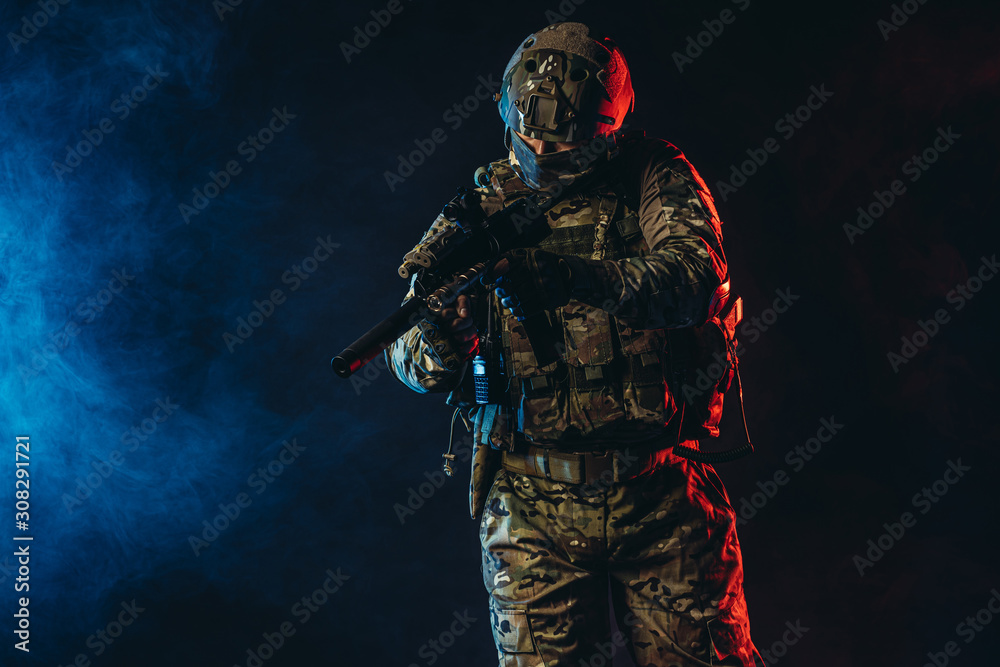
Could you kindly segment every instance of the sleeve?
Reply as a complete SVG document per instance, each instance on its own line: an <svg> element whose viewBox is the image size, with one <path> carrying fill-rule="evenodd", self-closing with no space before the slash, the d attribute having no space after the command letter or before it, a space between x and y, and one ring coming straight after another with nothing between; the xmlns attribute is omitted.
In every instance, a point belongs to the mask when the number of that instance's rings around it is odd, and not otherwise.
<svg viewBox="0 0 1000 667"><path fill-rule="evenodd" d="M706 184L680 151L670 144L659 140L644 140L632 155L623 154L622 172L627 198L634 200L638 210L640 227L650 251L648 255L617 260L579 260L575 263L572 298L608 311L626 325L639 329L672 328L700 325L708 319L710 301L715 289L727 278L727 267L722 245L721 222Z"/></svg>
<svg viewBox="0 0 1000 667"><path fill-rule="evenodd" d="M460 357L452 340L432 322L423 319L384 350L383 354L390 373L404 385L418 393L452 392L460 385L469 365L467 360ZM421 239L421 243L450 223L440 215ZM416 275L411 280L409 289L403 301L413 296ZM475 311L475 298L472 306Z"/></svg>

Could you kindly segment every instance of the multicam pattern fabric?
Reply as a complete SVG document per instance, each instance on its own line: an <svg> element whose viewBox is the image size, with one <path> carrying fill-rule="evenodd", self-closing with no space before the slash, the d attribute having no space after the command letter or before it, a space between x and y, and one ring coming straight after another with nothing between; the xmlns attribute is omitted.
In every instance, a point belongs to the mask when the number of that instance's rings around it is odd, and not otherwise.
<svg viewBox="0 0 1000 667"><path fill-rule="evenodd" d="M511 428L532 443L586 449L647 440L666 429L677 408L663 371L667 368L665 328L690 326L705 322L710 296L727 273L721 245L721 225L706 186L679 150L664 142L646 140L622 145L622 154L613 162L618 174L587 192L568 197L548 212L553 234L538 245L549 252L591 258L599 244L603 261L595 262L597 280L564 307L552 312L553 319L563 330L566 353L562 365L539 368L521 328L510 314L498 313L512 375L522 381L511 382ZM494 187L503 194L506 203L530 193L505 160L491 165ZM549 376L548 391L526 391L522 382L540 375ZM603 387L575 381L582 373L584 378L604 378ZM653 373L651 364L659 364L660 374Z"/></svg>
<svg viewBox="0 0 1000 667"><path fill-rule="evenodd" d="M386 350L387 367L401 382L418 392L449 392L448 404L467 407L475 425L469 510L474 518L482 514L483 568L501 666L526 665L552 667L598 663L602 649L621 639L640 666L753 665L753 654L742 587L742 568L732 509L712 467L670 455L670 464L636 478L602 485L569 485L501 470L496 449L512 449L515 439L572 451L650 446L652 437L661 449L679 404L666 382L670 361L666 329L704 324L712 294L727 274L720 223L707 187L677 148L659 140L642 140L622 146L609 182L565 199L547 213L554 234L539 245L550 252L588 258L601 251L597 280L564 307L548 313L565 338L563 359L547 366L538 366L522 326L493 299L478 298L474 313L480 332L490 303L501 331L511 405L476 406L470 385L470 363L449 371L416 327ZM530 193L505 161L491 164L492 181L502 206ZM609 636L606 598L609 574L623 636Z"/></svg>
<svg viewBox="0 0 1000 667"><path fill-rule="evenodd" d="M515 434L537 444L577 449L605 448L644 441L666 433L679 403L664 380L669 363L665 328L692 326L706 321L711 294L727 274L720 221L705 183L677 148L660 140L640 139L620 143L621 153L606 168L610 178L588 191L568 197L546 213L554 234L539 246L553 253L591 257L596 226L602 211L611 211L601 276L590 292L549 314L563 332L566 353L562 362L539 368L522 329L512 316L497 305L512 400L510 406L500 406L490 424L462 387L470 378L467 362L457 371L446 369L442 356L416 327L385 350L387 364L397 379L418 392L451 392L449 404L468 406L477 428L476 444L510 448ZM531 193L505 159L491 165L491 178L497 196L487 199L487 213ZM547 388L527 393L523 382L545 375ZM425 240L450 223L440 215L424 236ZM475 516L484 490L477 483L472 504ZM597 382L584 383L579 378L598 378Z"/></svg>
<svg viewBox="0 0 1000 667"><path fill-rule="evenodd" d="M480 527L484 582L491 595L491 622L501 667L563 667L602 664L594 659L616 649L629 652L639 667L754 665L742 584L743 574L734 513L720 481L711 466L671 455L667 466L626 482L568 485L500 470L489 494ZM611 634L606 600L610 579L619 634Z"/></svg>

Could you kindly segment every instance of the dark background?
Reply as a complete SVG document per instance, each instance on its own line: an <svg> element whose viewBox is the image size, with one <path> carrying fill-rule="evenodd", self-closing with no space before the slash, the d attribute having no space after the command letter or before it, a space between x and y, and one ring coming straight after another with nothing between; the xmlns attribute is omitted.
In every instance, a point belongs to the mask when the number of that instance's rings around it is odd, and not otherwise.
<svg viewBox="0 0 1000 667"><path fill-rule="evenodd" d="M341 49L386 3L245 1L220 15L218 1L117 3L72 0L16 50L8 35L0 61L0 256L1 368L3 540L30 533L31 654L13 650L14 557L0 556L2 664L70 665L81 654L94 665L248 665L248 654L287 621L296 629L266 665L495 665L475 524L467 515L467 466L401 522L396 508L439 470L450 414L441 396L418 396L375 367L354 384L331 373L328 359L398 304L407 287L395 269L458 185L470 185L474 168L503 156L503 126L492 104L483 104L455 129L442 115L477 90L479 76L498 76L521 38L549 23L558 3L410 2L348 63ZM1000 281L987 282L960 310L946 296L1000 250L996 231L1000 10L995 3L929 0L885 39L877 23L894 13L890 3L581 3L565 1L561 11L617 39L630 65L637 103L629 125L679 145L716 194L734 286L745 298L747 318L764 316L781 288L800 297L763 332L743 335L746 411L757 454L718 468L737 509L780 469L791 477L740 529L753 638L766 651L796 622L810 629L779 661L791 665L921 665L952 640L960 650L951 665L991 664L1000 645L998 622L987 625L967 643L955 626L984 607L1000 582L996 561L997 364L995 327ZM31 522L25 534L14 528L14 435L31 435ZM852 244L843 228L898 178L907 191ZM403 182L390 189L384 174L440 126L448 138ZM951 317L913 358L894 370L887 358L941 307ZM770 136L781 146L738 191L721 196L719 184ZM203 210L185 220L179 208L234 158L242 170ZM736 18L681 72L673 57L727 7ZM907 510L917 522L861 575L855 560ZM831 417L845 426L799 471L784 458ZM238 146L285 107L296 118L250 163ZM961 137L914 183L902 167L949 127ZM824 86L833 96L787 139L774 124L808 100L811 86ZM911 500L958 461L971 468L923 515ZM350 577L303 625L292 607L323 584L329 570ZM286 298L244 342L223 338L278 288ZM340 246L296 289L281 276L315 251L318 236ZM104 119L115 127L69 174L54 167ZM111 102L141 83L149 66L168 73L123 119ZM466 610L477 621L440 657L423 646ZM293 439L306 450L267 485L251 477ZM241 492L252 501L211 543L191 544ZM109 645L96 638L132 600L144 611ZM5 35L40 11L38 3L9 2L0 15ZM159 398L180 406L140 442L128 433L153 415ZM740 443L739 411L731 397L720 447ZM135 277L119 295L103 291L115 271Z"/></svg>

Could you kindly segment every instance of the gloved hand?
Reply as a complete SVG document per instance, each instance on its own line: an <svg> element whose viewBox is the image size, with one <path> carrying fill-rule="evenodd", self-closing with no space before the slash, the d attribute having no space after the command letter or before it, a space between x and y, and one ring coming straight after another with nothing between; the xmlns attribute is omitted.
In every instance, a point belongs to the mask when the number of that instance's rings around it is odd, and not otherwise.
<svg viewBox="0 0 1000 667"><path fill-rule="evenodd" d="M566 305L572 297L574 285L580 273L587 268L584 259L554 254L535 248L521 248L504 253L494 265L489 276L498 277L492 286L504 307L508 308L520 320L537 313Z"/></svg>
<svg viewBox="0 0 1000 667"><path fill-rule="evenodd" d="M473 320L471 299L466 295L461 293L453 305L448 306L441 311L438 327L449 337L454 346L457 353L463 360L471 356L478 343L478 334Z"/></svg>
<svg viewBox="0 0 1000 667"><path fill-rule="evenodd" d="M443 365L450 370L457 370L462 363L472 357L478 347L479 339L472 312L474 304L468 295L460 294L454 304L441 310L440 314L430 320L426 319L419 321L418 325L425 343L431 346Z"/></svg>

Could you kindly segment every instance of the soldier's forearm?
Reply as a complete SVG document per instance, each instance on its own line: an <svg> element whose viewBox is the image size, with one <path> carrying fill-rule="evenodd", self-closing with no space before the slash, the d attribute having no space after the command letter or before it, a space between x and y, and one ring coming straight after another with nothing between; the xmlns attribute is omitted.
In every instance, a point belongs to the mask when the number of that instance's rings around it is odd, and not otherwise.
<svg viewBox="0 0 1000 667"><path fill-rule="evenodd" d="M705 321L711 296L721 279L703 249L699 253L693 243L664 248L648 255L619 260L594 260L571 258L568 263L573 271L571 298L607 311L628 326L639 329L670 328L696 325Z"/></svg>

